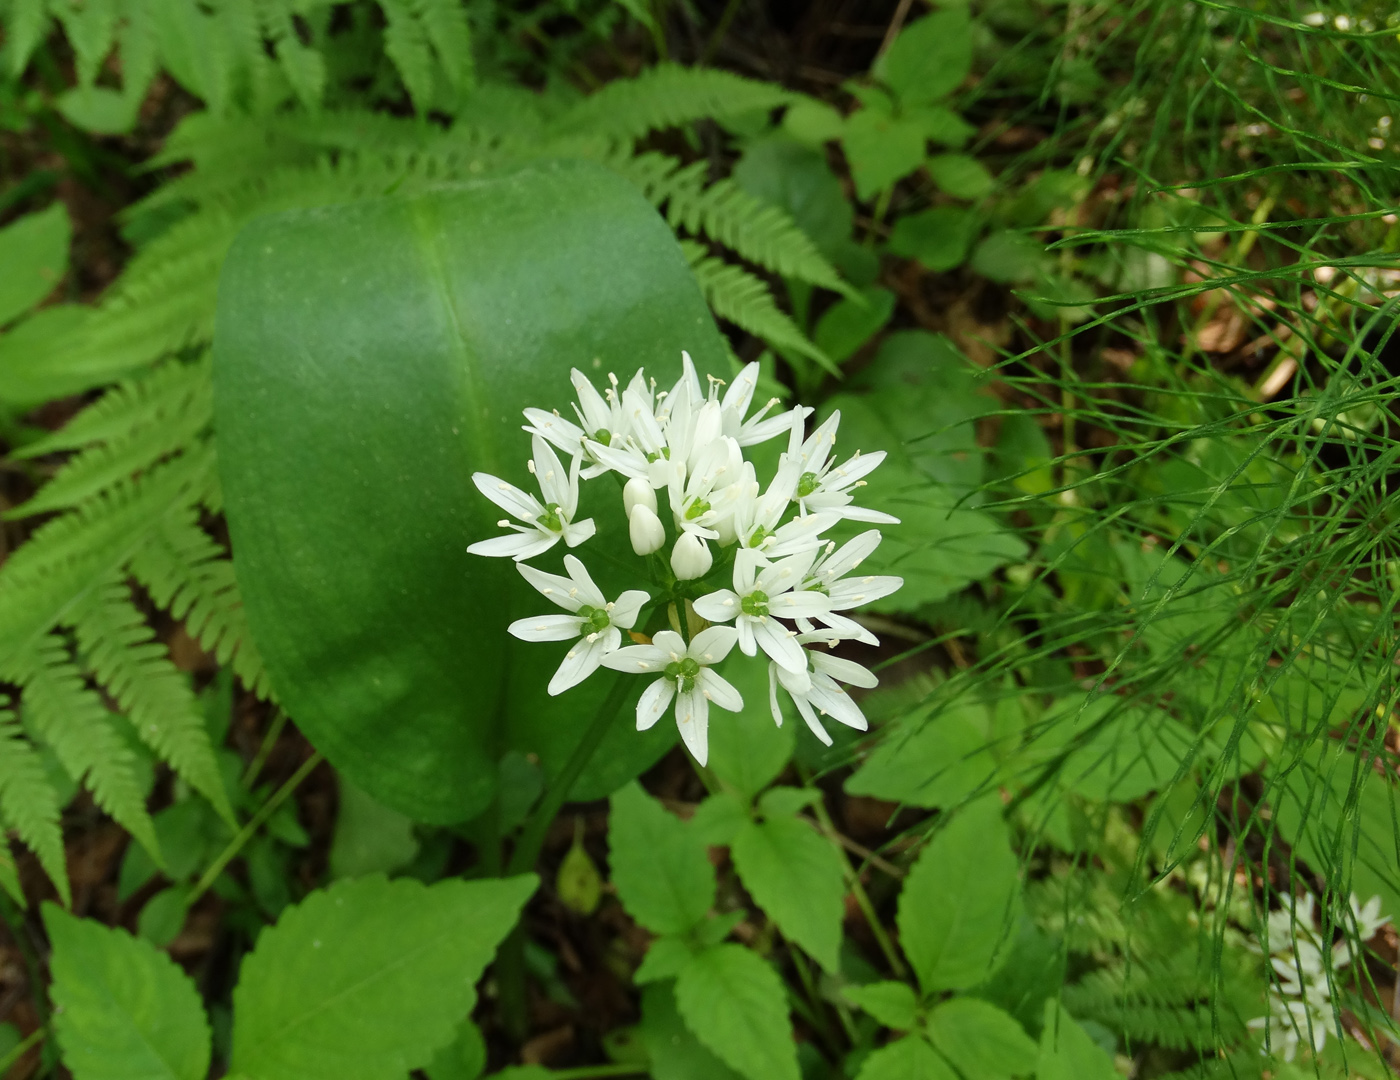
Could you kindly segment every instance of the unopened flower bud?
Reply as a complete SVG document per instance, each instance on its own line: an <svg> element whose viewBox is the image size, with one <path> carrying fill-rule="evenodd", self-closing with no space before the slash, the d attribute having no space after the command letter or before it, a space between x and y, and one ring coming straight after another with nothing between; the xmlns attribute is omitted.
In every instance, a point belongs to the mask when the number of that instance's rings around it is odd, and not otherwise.
<svg viewBox="0 0 1400 1080"><path fill-rule="evenodd" d="M633 506L640 505L646 506L654 515L657 511L657 501L654 489L647 479L640 477L634 477L625 484L623 492L624 510L630 521Z"/></svg>
<svg viewBox="0 0 1400 1080"><path fill-rule="evenodd" d="M713 560L706 544L703 539L691 533L684 533L676 542L671 557L671 566L678 579L690 580L702 577L710 570Z"/></svg>
<svg viewBox="0 0 1400 1080"><path fill-rule="evenodd" d="M636 554L645 556L657 551L665 544L665 530L660 520L654 511L640 502L631 507L628 517L630 541Z"/></svg>

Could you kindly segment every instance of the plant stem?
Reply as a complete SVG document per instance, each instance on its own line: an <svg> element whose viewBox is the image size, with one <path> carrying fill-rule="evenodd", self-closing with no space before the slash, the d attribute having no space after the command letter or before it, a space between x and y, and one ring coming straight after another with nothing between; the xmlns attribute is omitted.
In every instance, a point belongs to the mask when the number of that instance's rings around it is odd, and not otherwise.
<svg viewBox="0 0 1400 1080"><path fill-rule="evenodd" d="M41 1026L24 1039L21 1043L0 1059L0 1078L4 1077L9 1069L17 1062L35 1045L47 1036L48 1029Z"/></svg>
<svg viewBox="0 0 1400 1080"><path fill-rule="evenodd" d="M186 901L186 908L192 907L265 822L323 760L323 756L317 751L262 805L249 821L228 844L196 883Z"/></svg>
<svg viewBox="0 0 1400 1080"><path fill-rule="evenodd" d="M537 863L550 825L566 801L571 790L619 713L628 694L629 682L619 673L585 733L556 779L525 824L506 868L505 876L514 876L531 870ZM528 1024L525 985L525 938L522 925L517 925L498 950L495 973L503 1019L508 1033L518 1041L526 1034Z"/></svg>
<svg viewBox="0 0 1400 1080"><path fill-rule="evenodd" d="M649 1066L637 1064L602 1064L590 1066L584 1066L561 1070L551 1070L549 1074L553 1080L590 1080L597 1078L628 1076L641 1076L647 1074Z"/></svg>
<svg viewBox="0 0 1400 1080"><path fill-rule="evenodd" d="M729 0L702 54L699 63L702 67L709 65L718 49L740 5L741 0Z"/></svg>
<svg viewBox="0 0 1400 1080"><path fill-rule="evenodd" d="M285 711L279 708L276 712L272 722L254 758L247 768L242 780L243 788L251 790L274 746L286 725L287 715Z"/></svg>

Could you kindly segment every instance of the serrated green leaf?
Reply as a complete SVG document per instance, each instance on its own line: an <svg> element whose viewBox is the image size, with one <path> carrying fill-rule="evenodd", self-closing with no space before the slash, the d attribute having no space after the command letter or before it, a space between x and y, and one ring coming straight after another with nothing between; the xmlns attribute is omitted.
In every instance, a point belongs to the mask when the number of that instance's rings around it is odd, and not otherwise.
<svg viewBox="0 0 1400 1080"><path fill-rule="evenodd" d="M873 74L891 88L904 104L930 102L946 96L960 85L971 69L973 44L972 26L966 6L955 5L907 24L873 68Z"/></svg>
<svg viewBox="0 0 1400 1080"><path fill-rule="evenodd" d="M986 707L977 703L960 703L925 719L920 718L893 726L858 770L846 780L844 787L849 794L870 796L923 808L953 807L996 775L998 765L989 745Z"/></svg>
<svg viewBox="0 0 1400 1080"><path fill-rule="evenodd" d="M1030 1073L1036 1066L1037 1047L1015 1019L989 1002L970 997L957 997L942 1003L931 1012L926 1023L926 1032L936 1048L965 1076L975 1076L982 1080L1004 1080Z"/></svg>
<svg viewBox="0 0 1400 1080"><path fill-rule="evenodd" d="M736 944L720 944L699 954L683 969L676 982L676 1002L687 1027L720 1059L750 1080L799 1080L797 1055L787 1015L785 990L776 972L753 952Z"/></svg>
<svg viewBox="0 0 1400 1080"><path fill-rule="evenodd" d="M642 991L640 1036L649 1060L649 1074L653 1080L739 1080L739 1075L701 1044L682 1019L677 1007L673 984L653 984Z"/></svg>
<svg viewBox="0 0 1400 1080"><path fill-rule="evenodd" d="M50 208L23 216L0 230L0 326L10 322L37 304L55 288L66 272L71 228L63 202L55 202Z"/></svg>
<svg viewBox="0 0 1400 1080"><path fill-rule="evenodd" d="M187 898L189 890L185 885L165 887L148 899L142 908L138 917L137 928L139 936L159 948L169 945L182 929L188 915Z"/></svg>
<svg viewBox="0 0 1400 1080"><path fill-rule="evenodd" d="M898 117L875 108L864 108L849 117L841 141L851 167L858 198L868 200L916 168L925 159L927 138L922 124L915 119Z"/></svg>
<svg viewBox="0 0 1400 1080"><path fill-rule="evenodd" d="M420 849L410 818L380 803L344 778L339 777L339 808L329 856L330 871L333 878L354 877L377 873L389 874L401 869L413 861Z"/></svg>
<svg viewBox="0 0 1400 1080"><path fill-rule="evenodd" d="M716 890L715 873L707 858L705 843L691 828L649 796L634 782L612 795L609 836L611 877L624 907L635 920L658 934L682 934L701 921L714 903Z"/></svg>
<svg viewBox="0 0 1400 1080"><path fill-rule="evenodd" d="M56 1033L66 1064L76 1080L204 1080L209 1069L211 1050L208 1024L194 984L169 957L121 929L108 928L92 920L74 917L52 904L44 904L43 917L53 950L50 962Z"/></svg>
<svg viewBox="0 0 1400 1080"><path fill-rule="evenodd" d="M284 911L275 926L263 931L253 952L244 960L234 997L233 1068L263 1080L400 1080L410 1070L426 1066L455 1035L458 1024L474 1004L476 982L538 883L533 874L505 880L445 880L429 887L409 878L391 882L380 876L339 882Z"/></svg>
<svg viewBox="0 0 1400 1080"><path fill-rule="evenodd" d="M916 259L930 271L947 271L965 262L979 220L975 212L967 208L951 206L940 206L923 212L902 217L897 220L891 234L889 248L895 254Z"/></svg>
<svg viewBox="0 0 1400 1080"><path fill-rule="evenodd" d="M797 788L781 786L767 790L759 799L759 810L764 817L785 817L797 814L803 809L821 800L822 792L816 788Z"/></svg>
<svg viewBox="0 0 1400 1080"><path fill-rule="evenodd" d="M922 1037L910 1034L871 1053L865 1060L856 1080L959 1080L955 1072Z"/></svg>
<svg viewBox="0 0 1400 1080"><path fill-rule="evenodd" d="M1043 1024L1036 1067L1036 1080L1116 1080L1120 1075L1114 1067L1113 1061L1077 1022L1052 998L1045 1002Z"/></svg>
<svg viewBox="0 0 1400 1080"><path fill-rule="evenodd" d="M476 1080L485 1069L487 1062L487 1049L481 1031L470 1018L462 1022L453 1041L438 1051L433 1060L424 1070L429 1080Z"/></svg>
<svg viewBox="0 0 1400 1080"><path fill-rule="evenodd" d="M892 291L878 286L871 286L861 290L861 300L843 299L823 313L814 331L814 341L837 363L843 362L883 328L893 313L896 299Z"/></svg>
<svg viewBox="0 0 1400 1080"><path fill-rule="evenodd" d="M642 963L634 974L634 982L639 985L675 978L693 957L694 951L686 941L679 937L665 936L656 939L650 945Z"/></svg>
<svg viewBox="0 0 1400 1080"><path fill-rule="evenodd" d="M741 829L731 845L731 856L742 881L760 907L772 918L784 935L804 949L829 972L838 972L845 889L843 860L830 843L800 818L778 815L760 823L749 823Z"/></svg>
<svg viewBox="0 0 1400 1080"><path fill-rule="evenodd" d="M861 986L847 986L841 991L844 997L886 1027L901 1031L910 1031L916 1026L918 1003L914 990L906 983L891 981L884 981Z"/></svg>
<svg viewBox="0 0 1400 1080"><path fill-rule="evenodd" d="M980 198L991 190L995 182L987 168L975 158L969 155L948 153L931 156L925 166L940 189L956 198L972 200Z"/></svg>
<svg viewBox="0 0 1400 1080"><path fill-rule="evenodd" d="M904 883L899 902L897 920L902 946L925 992L972 987L990 975L1006 950L1007 927L1015 927L1020 907L1020 885L1016 855L1012 852L999 801L991 796L964 809L934 837L919 856Z"/></svg>
<svg viewBox="0 0 1400 1080"><path fill-rule="evenodd" d="M727 846L738 832L750 820L746 802L733 792L720 792L706 798L697 808L690 821L690 827L706 845Z"/></svg>

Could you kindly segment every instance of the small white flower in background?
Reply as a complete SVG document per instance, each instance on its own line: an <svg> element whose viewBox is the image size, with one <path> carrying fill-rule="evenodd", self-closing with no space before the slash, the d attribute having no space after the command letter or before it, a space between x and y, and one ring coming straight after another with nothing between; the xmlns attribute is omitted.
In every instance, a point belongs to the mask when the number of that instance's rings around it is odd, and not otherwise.
<svg viewBox="0 0 1400 1080"><path fill-rule="evenodd" d="M638 730L647 730L657 722L674 699L677 726L684 742L701 766L707 763L709 703L734 713L743 709L743 700L738 691L711 668L729 654L737 639L737 631L730 627L712 626L702 631L687 645L680 634L668 630L658 632L650 645L628 646L606 656L603 661L605 666L619 671L661 675L641 694L636 713Z"/></svg>
<svg viewBox="0 0 1400 1080"><path fill-rule="evenodd" d="M501 536L469 545L468 551L474 554L523 560L547 551L562 538L569 547L576 547L594 535L595 525L591 518L581 522L573 522L578 502L581 459L575 456L567 472L546 440L537 434L532 437L533 455L527 466L539 483L543 501L492 475L480 472L473 474L473 481L483 495L525 524L519 525L503 519L498 525L514 530L516 535Z"/></svg>
<svg viewBox="0 0 1400 1080"><path fill-rule="evenodd" d="M615 602L608 602L580 560L567 554L564 560L568 578L543 572L527 565L518 565L522 576L544 596L569 613L565 615L551 614L518 620L509 626L508 631L519 639L530 641L555 641L577 639L548 685L548 692L554 696L581 682L595 671L607 655L621 647L621 630L629 630L634 626L641 608L651 597L643 590L624 591Z"/></svg>
<svg viewBox="0 0 1400 1080"><path fill-rule="evenodd" d="M1266 922L1267 949L1271 952L1270 963L1280 980L1269 991L1269 1014L1248 1021L1248 1028L1264 1032L1273 1050L1289 1062L1293 1061L1299 1046L1306 1042L1317 1053L1324 1048L1328 1032L1334 1026L1333 989L1334 973L1351 963L1355 956L1349 936L1329 946L1314 921L1317 904L1313 895L1306 893L1289 906L1270 912ZM1354 893L1349 898L1351 926L1343 919L1338 927L1362 943L1373 937L1390 919L1380 914L1381 898L1375 895L1363 907ZM1263 953L1265 946L1250 942L1252 950Z"/></svg>
<svg viewBox="0 0 1400 1080"><path fill-rule="evenodd" d="M572 370L572 420L555 410L525 409L540 499L484 472L472 477L479 491L517 520L500 522L511 533L470 545L470 552L524 560L547 551L562 538L571 549L595 536L593 520L575 522L580 484L612 471L621 481L627 543L610 532L610 562L623 563L628 544L637 558L635 584L610 605L578 558L565 556L566 578L521 565L521 574L565 612L515 621L508 629L525 640L574 641L548 686L551 694L563 693L601 667L662 676L645 691L638 709L638 728L651 727L674 699L678 728L693 756L705 762L709 703L738 712L742 698L712 667L739 645L741 653L769 666L771 717L781 724L777 690L784 689L818 739L830 744L821 716L863 731L866 721L845 687L872 687L877 680L867 669L830 651L841 640L879 644L872 633L844 612L889 595L903 583L896 577L855 572L881 541L874 528L838 547L825 534L843 520L895 523L892 516L854 502L865 478L885 458L882 452L854 455L839 465L832 455L841 414L835 413L806 438L807 407L780 410L774 398L750 415L759 380L759 364L746 365L729 384L711 376L706 391L689 355L682 352L680 377L666 390L640 368L624 387L612 373L601 393L580 370ZM745 450L785 434L788 442L766 487ZM652 597L659 601L647 619L651 644L623 645L623 631L634 631ZM657 494L664 488L668 507L662 511ZM565 470L556 449L571 461Z"/></svg>
<svg viewBox="0 0 1400 1080"><path fill-rule="evenodd" d="M807 667L800 673L794 673L773 662L769 667L769 696L771 713L775 722L781 727L782 717L777 691L780 685L788 693L810 730L826 745L832 745L832 739L818 718L818 712L856 730L866 731L869 723L841 683L871 689L879 683L877 677L861 665L813 647L802 649ZM823 644L831 649L840 640L829 633L800 634L796 640L801 647Z"/></svg>

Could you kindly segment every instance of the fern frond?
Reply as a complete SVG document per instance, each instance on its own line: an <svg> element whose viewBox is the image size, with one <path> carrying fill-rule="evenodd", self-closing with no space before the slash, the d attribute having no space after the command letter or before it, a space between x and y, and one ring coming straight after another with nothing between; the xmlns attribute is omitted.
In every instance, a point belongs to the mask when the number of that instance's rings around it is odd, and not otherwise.
<svg viewBox="0 0 1400 1080"><path fill-rule="evenodd" d="M39 757L21 731L11 712L0 709L0 823L15 830L19 837L35 854L58 890L65 906L72 905L60 821L60 810L54 790L46 778Z"/></svg>
<svg viewBox="0 0 1400 1080"><path fill-rule="evenodd" d="M470 89L474 80L474 68L471 47L471 35L465 7L456 0L414 0L415 13L425 29L427 37L436 54L450 86L459 96Z"/></svg>
<svg viewBox="0 0 1400 1080"><path fill-rule="evenodd" d="M199 363L189 364L174 361L161 365L143 376L127 380L114 387L67 422L64 427L13 452L12 457L32 458L130 437L142 428L163 418L178 414L193 399L206 394L210 373L207 359Z"/></svg>
<svg viewBox="0 0 1400 1080"><path fill-rule="evenodd" d="M150 471L138 480L118 485L73 511L44 524L0 567L0 666L34 646L41 637L59 625L66 625L95 589L123 569L168 514L182 512L207 498L214 469L212 448L201 444Z"/></svg>
<svg viewBox="0 0 1400 1080"><path fill-rule="evenodd" d="M73 0L51 0L49 7L63 27L73 51L79 86L93 86L103 60L110 51L115 39L117 12L114 0L84 0L80 3Z"/></svg>
<svg viewBox="0 0 1400 1080"><path fill-rule="evenodd" d="M167 651L134 603L125 581L115 577L93 592L72 621L80 649L93 674L129 717L141 739L230 821L233 817L209 737L188 679L171 663Z"/></svg>
<svg viewBox="0 0 1400 1080"><path fill-rule="evenodd" d="M773 84L755 81L724 71L707 68L687 68L665 62L630 79L615 79L565 113L558 121L560 131L587 132L632 141L654 130L674 127L706 118L719 119L775 109L791 100L791 93Z"/></svg>
<svg viewBox="0 0 1400 1080"><path fill-rule="evenodd" d="M1221 1010L1213 1018L1209 1004L1192 1007L1121 1003L1075 1014L1084 1019L1092 1019L1122 1033L1132 1043L1146 1042L1177 1050L1215 1050L1218 1046L1232 1043L1245 1035L1246 1026L1231 1014Z"/></svg>
<svg viewBox="0 0 1400 1080"><path fill-rule="evenodd" d="M760 279L741 268L709 255L703 245L689 241L681 241L682 246L704 296L716 314L764 340L775 348L806 356L839 377L839 368L826 354L808 339L788 316L777 307L766 284Z"/></svg>
<svg viewBox="0 0 1400 1080"><path fill-rule="evenodd" d="M35 736L51 749L70 776L90 790L97 805L137 838L156 857L160 848L136 770L136 758L117 729L112 716L97 693L89 687L71 657L67 643L54 635L48 635L34 649L12 659L3 669L5 679L22 685L25 718Z"/></svg>
<svg viewBox="0 0 1400 1080"><path fill-rule="evenodd" d="M265 699L271 696L261 658L247 630L246 619L234 577L232 564L218 544L200 528L194 512L168 517L134 556L129 569L158 605L185 622L187 632L221 664L230 664L243 684Z"/></svg>
<svg viewBox="0 0 1400 1080"><path fill-rule="evenodd" d="M699 161L684 167L677 159L654 151L635 156L615 154L609 165L635 183L659 210L664 207L668 223L696 235L702 234L731 249L744 258L771 271L849 295L853 293L788 213L759 201L726 177L706 187L707 162Z"/></svg>
<svg viewBox="0 0 1400 1080"><path fill-rule="evenodd" d="M425 113L432 105L434 74L433 56L427 29L419 19L410 0L378 0L385 17L384 50L397 68L416 110Z"/></svg>
<svg viewBox="0 0 1400 1080"><path fill-rule="evenodd" d="M8 74L13 78L18 78L23 72L34 49L43 39L47 21L45 0L12 0L7 15L4 53Z"/></svg>
<svg viewBox="0 0 1400 1080"><path fill-rule="evenodd" d="M303 44L298 37L290 9L278 0L259 0L257 7L258 20L264 35L272 44L274 55L299 101L309 110L315 111L321 102L326 79L325 60L319 53Z"/></svg>
<svg viewBox="0 0 1400 1080"><path fill-rule="evenodd" d="M90 447L72 459L30 500L3 516L12 519L72 507L125 479L145 471L162 459L188 446L212 421L212 386L207 363L188 366L196 378L185 380L182 394L169 394L166 409L148 408L136 415L127 417L130 423L126 430L99 445Z"/></svg>

